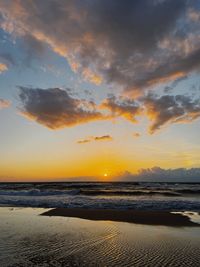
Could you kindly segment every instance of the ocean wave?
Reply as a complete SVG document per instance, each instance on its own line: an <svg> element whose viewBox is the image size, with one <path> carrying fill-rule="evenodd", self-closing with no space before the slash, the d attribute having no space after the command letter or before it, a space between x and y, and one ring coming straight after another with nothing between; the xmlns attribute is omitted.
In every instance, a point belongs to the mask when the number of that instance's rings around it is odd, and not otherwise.
<svg viewBox="0 0 200 267"><path fill-rule="evenodd" d="M169 190L165 190L161 189L157 190L144 190L146 189L138 190L130 190L124 189L126 190L106 189L90 189L80 188L78 189L65 189L60 190L44 189L34 189L18 190L20 189L14 190L0 190L0 196L33 196L41 196L62 195L76 195L97 196L103 195L106 196L160 196L177 197L189 194L192 195L200 195L200 190L196 189L191 189Z"/></svg>
<svg viewBox="0 0 200 267"><path fill-rule="evenodd" d="M31 190L0 190L0 195L5 196L43 196L60 195L75 195L79 194L80 190L62 190L47 190L43 191L38 189L33 189Z"/></svg>
<svg viewBox="0 0 200 267"><path fill-rule="evenodd" d="M11 206L24 207L31 207L54 208L74 208L109 209L124 209L147 210L155 210L178 211L195 211L200 212L200 201L180 200L169 201L165 200L140 200L118 199L111 199L99 198L98 201L93 198L70 196L73 197L69 199L55 198L48 198L44 197L37 198L33 197L24 197L0 198L0 206L6 206L13 207Z"/></svg>
<svg viewBox="0 0 200 267"><path fill-rule="evenodd" d="M129 209L170 210L174 211L187 209L192 211L196 210L200 211L200 184L192 184L152 183L97 183L85 183L80 183L67 182L63 183L14 183L0 184L0 205L28 207L45 207L54 208L58 207L103 208Z"/></svg>
<svg viewBox="0 0 200 267"><path fill-rule="evenodd" d="M200 189L180 189L175 191L178 193L187 194L200 194Z"/></svg>
<svg viewBox="0 0 200 267"><path fill-rule="evenodd" d="M149 195L155 195L172 196L181 196L181 194L177 192L163 191L139 191L141 190L130 191L124 190L126 191L120 190L121 191L111 190L82 190L81 188L80 193L80 194L85 195L113 195L126 196Z"/></svg>

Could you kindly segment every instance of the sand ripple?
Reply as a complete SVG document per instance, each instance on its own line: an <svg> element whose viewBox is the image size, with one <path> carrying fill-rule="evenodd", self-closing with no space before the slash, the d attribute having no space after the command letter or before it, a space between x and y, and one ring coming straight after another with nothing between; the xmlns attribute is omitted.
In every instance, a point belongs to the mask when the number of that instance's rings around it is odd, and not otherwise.
<svg viewBox="0 0 200 267"><path fill-rule="evenodd" d="M35 266L39 267L52 266L83 266L87 267L98 266L103 267L108 266L115 267L119 266L128 267L166 267L199 267L200 257L200 250L199 229L145 226L123 223L104 221L99 222L70 218L53 218L37 216L28 216L24 217L18 216L26 213L26 211L19 211L17 216L2 217L0 223L0 267L20 267L25 266L30 267Z"/></svg>

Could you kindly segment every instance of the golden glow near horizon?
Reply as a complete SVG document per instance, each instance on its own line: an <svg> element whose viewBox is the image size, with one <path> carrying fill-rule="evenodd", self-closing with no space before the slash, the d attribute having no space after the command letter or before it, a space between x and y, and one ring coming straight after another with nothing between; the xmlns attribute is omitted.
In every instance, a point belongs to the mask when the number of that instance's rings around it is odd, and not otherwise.
<svg viewBox="0 0 200 267"><path fill-rule="evenodd" d="M127 171L135 174L140 168L151 168L154 166L159 166L163 168L175 168L183 166L187 168L198 166L200 150L197 148L189 148L179 140L174 145L172 139L169 141L161 140L157 137L146 137L141 140L139 138L135 140L132 136L127 137L122 146L122 140L113 140L112 142L102 143L103 142L83 144L79 145L71 141L66 142L65 137L55 138L45 139L42 146L37 146L30 142L29 152L27 155L27 150L21 148L23 144L27 149L28 144L23 143L23 139L10 154L1 159L0 166L0 181L11 180L23 181L26 180L43 180L60 179L76 177L88 177L87 180L93 177L100 180L110 179L111 180ZM50 140L54 140L54 146L49 144ZM151 146L148 145L148 138L151 138ZM168 145L171 141L171 147Z"/></svg>

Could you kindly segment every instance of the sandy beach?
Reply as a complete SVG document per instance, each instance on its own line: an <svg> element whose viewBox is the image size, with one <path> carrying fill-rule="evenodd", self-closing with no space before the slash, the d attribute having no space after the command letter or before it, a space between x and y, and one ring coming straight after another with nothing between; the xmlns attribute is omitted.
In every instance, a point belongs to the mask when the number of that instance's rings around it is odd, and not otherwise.
<svg viewBox="0 0 200 267"><path fill-rule="evenodd" d="M105 212L106 220L91 220L92 216L101 219L97 215L97 211L82 211L88 219L74 218L75 214L73 210L49 210L42 208L18 208L0 207L0 259L1 267L20 267L27 266L31 267L36 266L40 267L47 266L75 266L92 267L115 266L158 267L163 266L198 267L200 259L200 228L188 223L188 226L177 227L156 225L146 225L137 223L118 222L110 219L117 215L110 211ZM183 218L179 216L172 216L166 213L162 219L165 220L174 218L180 222ZM137 218L141 220L150 216L137 212ZM45 213L53 216L43 216ZM79 210L79 217L83 216ZM61 214L65 215L66 217L61 216Z"/></svg>

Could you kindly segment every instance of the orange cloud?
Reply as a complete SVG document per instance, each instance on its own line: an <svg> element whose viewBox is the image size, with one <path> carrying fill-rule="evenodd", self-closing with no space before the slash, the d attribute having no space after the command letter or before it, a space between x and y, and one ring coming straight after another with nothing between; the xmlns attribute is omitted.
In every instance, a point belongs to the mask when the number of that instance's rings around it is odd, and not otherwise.
<svg viewBox="0 0 200 267"><path fill-rule="evenodd" d="M88 68L84 68L82 72L83 77L87 80L97 85L101 84L102 82L102 78L98 75L93 72L93 71Z"/></svg>
<svg viewBox="0 0 200 267"><path fill-rule="evenodd" d="M0 63L0 74L3 72L8 70L8 68L6 64L2 63Z"/></svg>
<svg viewBox="0 0 200 267"><path fill-rule="evenodd" d="M170 73L163 77L153 79L148 82L148 86L151 86L155 84L160 84L168 82L177 80L178 79L182 78L186 76L186 72L185 72L177 71L179 72Z"/></svg>
<svg viewBox="0 0 200 267"><path fill-rule="evenodd" d="M138 115L140 115L142 110L140 106L134 99L124 98L116 98L115 96L111 96L104 100L100 106L101 109L106 109L110 111L112 117L122 117L130 121L135 123L137 122L136 117Z"/></svg>
<svg viewBox="0 0 200 267"><path fill-rule="evenodd" d="M1 99L0 100L0 109L6 108L10 106L11 104L11 102L7 100Z"/></svg>

